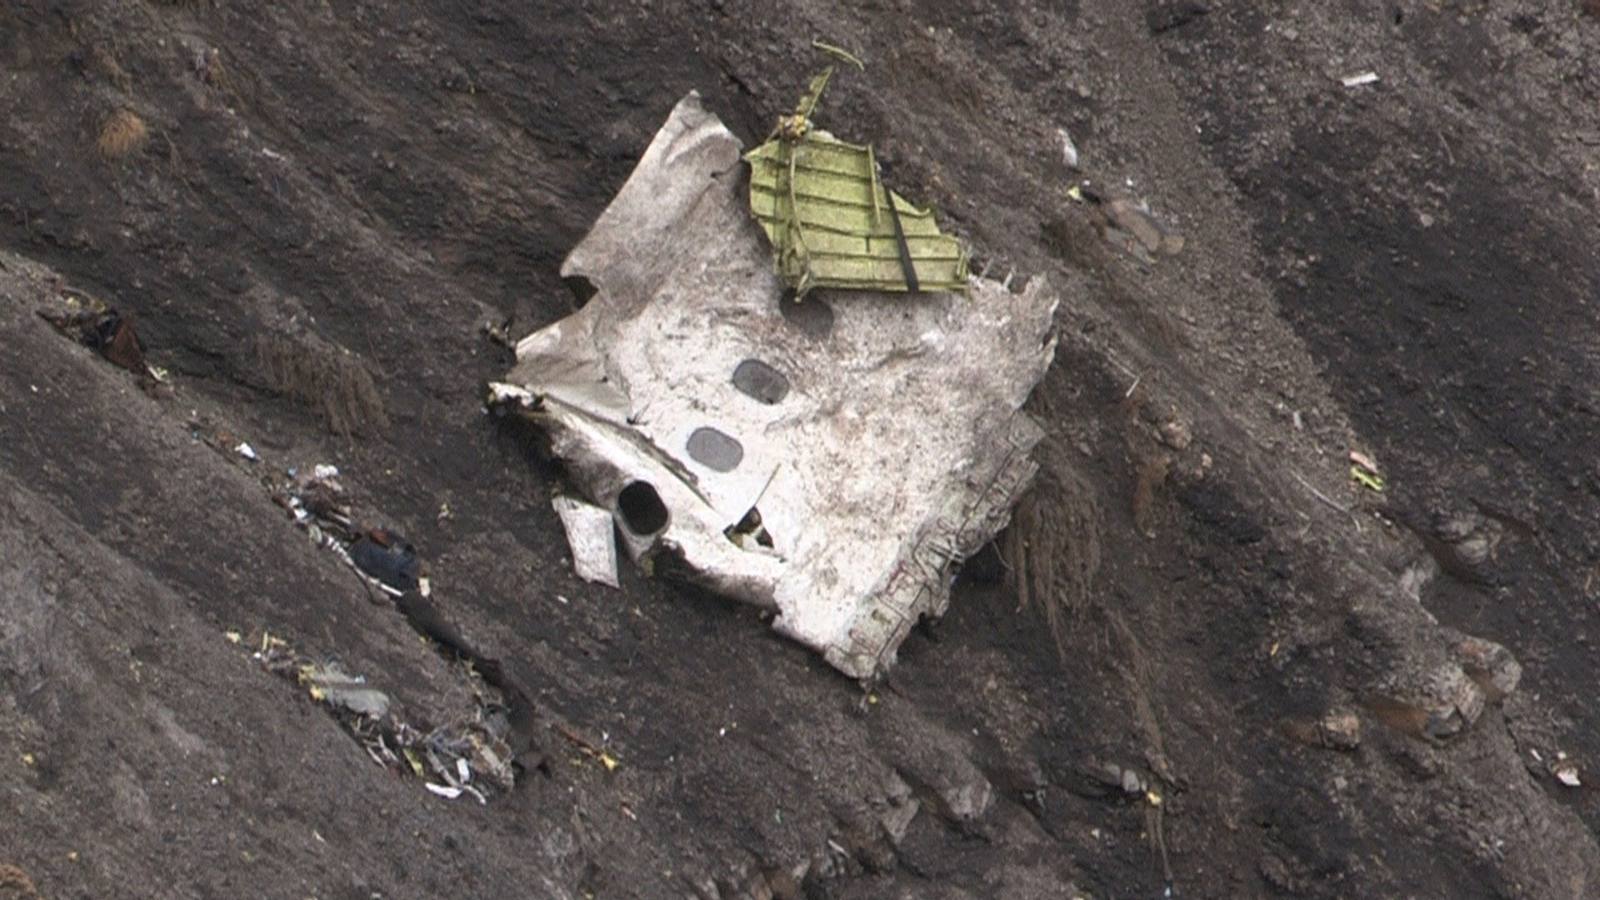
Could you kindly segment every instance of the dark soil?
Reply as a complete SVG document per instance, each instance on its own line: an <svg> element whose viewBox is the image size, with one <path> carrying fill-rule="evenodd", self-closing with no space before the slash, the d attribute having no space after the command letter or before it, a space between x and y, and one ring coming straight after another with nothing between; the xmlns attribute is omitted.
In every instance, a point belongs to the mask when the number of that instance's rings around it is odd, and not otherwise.
<svg viewBox="0 0 1600 900"><path fill-rule="evenodd" d="M1600 261L1600 22L1577 1L1182 2L611 3L273 3L20 0L0 7L0 845L0 889L42 896L944 898L1009 897L1590 897L1599 893L1600 639ZM821 115L835 133L873 143L896 190L936 205L993 272L1046 277L1062 297L1059 358L1033 401L1050 434L1028 524L1066 560L1024 608L1003 583L963 583L945 619L912 634L889 681L865 690L771 631L756 612L626 571L620 593L577 581L548 498L559 477L526 436L483 413L480 391L511 359L482 329L511 319L514 337L561 318L575 301L557 270L677 100L692 88L747 142L761 139L818 65L813 36L846 46L869 66L836 78ZM376 765L339 716L251 658L269 634L390 694L395 718L426 731L525 698L518 785L482 804L433 796L407 768ZM337 463L359 517L414 543L434 589L426 608L373 594L272 502L288 468ZM35 315L88 296L118 310L169 385L130 373ZM1143 200L1184 248L1149 257L1092 198ZM1351 448L1374 455L1388 486L1378 495L1349 480ZM1063 167L1056 128L1077 140L1083 171ZM1575 763L1583 787L1558 782L1557 763ZM1486 702L1458 711L1459 688Z"/></svg>

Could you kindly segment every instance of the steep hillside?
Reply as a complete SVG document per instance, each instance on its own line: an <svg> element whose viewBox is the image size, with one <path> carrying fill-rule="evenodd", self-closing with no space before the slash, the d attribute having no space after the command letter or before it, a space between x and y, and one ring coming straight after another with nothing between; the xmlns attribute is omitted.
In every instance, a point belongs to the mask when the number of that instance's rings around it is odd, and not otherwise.
<svg viewBox="0 0 1600 900"><path fill-rule="evenodd" d="M1600 215L1600 14L1577 0L1335 2L754 2L511 3L24 0L0 6L0 694L0 889L19 896L538 897L1586 897L1600 894L1600 661L1591 642L1600 596ZM992 273L1047 278L1060 297L1057 359L1030 408L1048 426L1043 475L995 559L1031 561L1018 578L965 579L945 619L916 630L887 682L864 689L772 632L756 612L625 570L620 593L576 580L548 497L559 478L527 434L484 413L481 388L511 362L497 329L518 337L571 311L558 269L679 98L692 89L747 143L762 140L817 66L813 37L843 45L868 63L829 88L828 127L874 146L895 189L936 206ZM335 464L355 518L415 544L433 590L426 604L374 592L285 512L296 475ZM334 665L390 697L389 722L515 755L516 785L446 800L424 788L438 774L307 690L305 667ZM43 318L104 305L118 311L165 382L132 373ZM1384 491L1351 480L1351 449L1372 456ZM1058 128L1075 139L1080 169L1065 166Z"/></svg>

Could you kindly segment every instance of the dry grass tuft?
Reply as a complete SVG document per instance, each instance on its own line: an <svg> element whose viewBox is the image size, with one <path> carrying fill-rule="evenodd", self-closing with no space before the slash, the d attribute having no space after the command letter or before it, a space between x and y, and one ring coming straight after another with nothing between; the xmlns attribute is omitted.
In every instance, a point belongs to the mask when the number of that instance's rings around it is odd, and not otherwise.
<svg viewBox="0 0 1600 900"><path fill-rule="evenodd" d="M25 871L14 865L5 864L0 866L0 900L39 900L39 895L34 884Z"/></svg>
<svg viewBox="0 0 1600 900"><path fill-rule="evenodd" d="M1144 460L1136 469L1134 488L1131 503L1131 510L1136 529L1147 537L1154 537L1160 508L1158 500L1167 481L1171 467L1171 461L1166 455L1158 454Z"/></svg>
<svg viewBox="0 0 1600 900"><path fill-rule="evenodd" d="M127 109L122 109L113 114L103 125L96 143L97 150L104 159L114 161L122 159L142 149L148 141L149 135L148 129L144 122L138 115Z"/></svg>
<svg viewBox="0 0 1600 900"><path fill-rule="evenodd" d="M1093 582L1101 564L1100 515L1089 488L1051 447L1041 444L1041 471L1033 487L1016 506L1010 525L1001 536L998 546L1007 570L1009 582L1018 595L1020 608L1038 606L1061 654L1065 652L1067 627L1090 604Z"/></svg>
<svg viewBox="0 0 1600 900"><path fill-rule="evenodd" d="M345 437L371 429L387 428L389 422L384 403L371 374L359 358L342 349L304 338L276 335L261 335L256 342L256 361L265 380L273 390L316 410L329 430Z"/></svg>
<svg viewBox="0 0 1600 900"><path fill-rule="evenodd" d="M130 93L132 86L132 79L120 63L114 50L96 43L89 47L86 56L86 66L89 71L97 73L123 93Z"/></svg>

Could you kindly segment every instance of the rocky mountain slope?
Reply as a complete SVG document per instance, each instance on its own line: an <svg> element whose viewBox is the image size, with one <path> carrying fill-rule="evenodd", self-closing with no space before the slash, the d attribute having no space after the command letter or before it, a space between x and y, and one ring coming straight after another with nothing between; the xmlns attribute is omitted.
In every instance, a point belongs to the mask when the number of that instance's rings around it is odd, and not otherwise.
<svg viewBox="0 0 1600 900"><path fill-rule="evenodd" d="M0 890L16 896L1083 897L1588 897L1600 892L1600 710L1591 637L1600 590L1599 326L1600 18L1582 1L1119 2L633 3L288 3L22 0L0 17L0 797ZM913 633L887 682L864 689L771 632L755 612L626 570L620 593L577 581L548 498L559 477L521 432L483 413L480 388L510 361L485 325L519 335L562 317L574 301L556 272L678 98L693 89L747 143L762 139L817 65L813 37L845 46L868 65L829 89L828 126L874 147L897 191L934 204L992 272L1047 277L1062 297L1057 360L1031 405L1048 427L1044 472L1001 556L1027 562L1023 580L968 578L944 620ZM364 583L285 511L317 464L336 465L355 524L404 534L425 565L431 598L398 602ZM106 306L130 323L164 383L129 371L45 320ZM417 748L515 756L515 782L446 800L424 788L451 767L389 745L421 736ZM307 678L333 664L389 697L388 731L373 733ZM1381 494L1350 479L1350 450L1370 455L1386 483ZM1065 166L1058 128L1076 141L1080 169Z"/></svg>

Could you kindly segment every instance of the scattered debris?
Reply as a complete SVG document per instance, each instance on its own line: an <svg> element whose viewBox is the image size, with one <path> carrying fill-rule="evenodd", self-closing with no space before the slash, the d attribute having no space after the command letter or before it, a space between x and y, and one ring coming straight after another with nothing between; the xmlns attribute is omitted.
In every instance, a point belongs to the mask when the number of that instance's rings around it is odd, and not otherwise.
<svg viewBox="0 0 1600 900"><path fill-rule="evenodd" d="M1352 465L1350 471L1351 479L1374 492L1383 492L1385 485L1384 479L1379 472L1377 464L1371 456L1361 451L1352 449L1348 455Z"/></svg>
<svg viewBox="0 0 1600 900"><path fill-rule="evenodd" d="M1370 70L1355 74L1341 78L1341 82L1344 87L1350 88L1372 84L1379 81L1379 77L1376 72Z"/></svg>
<svg viewBox="0 0 1600 900"><path fill-rule="evenodd" d="M245 459L252 462L259 461L259 456L250 444L245 442L241 442L234 448L234 452Z"/></svg>
<svg viewBox="0 0 1600 900"><path fill-rule="evenodd" d="M593 297L572 315L519 341L517 365L489 391L489 405L545 431L578 496L613 515L626 552L648 572L670 574L775 612L774 628L822 653L833 666L864 679L887 670L901 641L920 618L943 614L955 566L998 533L1038 469L1028 455L1043 433L1020 408L1054 356L1054 296L1040 278L1013 292L986 278L971 278L968 297L941 290L909 303L895 291L841 291L800 304L786 302L767 247L751 234L738 180L713 177L739 160L738 140L690 93L674 110L615 199L563 264L562 276L594 285ZM872 217L864 170L857 184L863 217ZM768 147L800 166L792 148Z"/></svg>
<svg viewBox="0 0 1600 900"><path fill-rule="evenodd" d="M1554 767L1553 772L1555 778L1562 784L1571 788L1581 787L1578 768L1575 764L1568 762L1563 762Z"/></svg>
<svg viewBox="0 0 1600 900"><path fill-rule="evenodd" d="M388 696L382 692L367 686L363 677L346 675L335 662L325 665L307 664L301 667L298 673L299 682L306 687L313 699L344 709L357 715L380 718L387 713L390 703Z"/></svg>
<svg viewBox="0 0 1600 900"><path fill-rule="evenodd" d="M1371 456L1361 451L1353 449L1349 451L1349 460L1374 475L1380 474L1377 464Z"/></svg>
<svg viewBox="0 0 1600 900"><path fill-rule="evenodd" d="M917 207L881 185L879 167L871 145L849 144L816 127L811 118L835 69L831 64L814 78L792 114L781 118L768 140L744 156L751 166L749 205L770 241L778 272L801 299L815 288L920 292L966 292L968 256L957 239L941 234L931 210ZM816 46L860 68L860 61L824 44Z"/></svg>
<svg viewBox="0 0 1600 900"><path fill-rule="evenodd" d="M1381 476L1359 465L1352 465L1350 469L1350 475L1353 480L1369 490L1380 493L1385 490L1385 481Z"/></svg>
<svg viewBox="0 0 1600 900"><path fill-rule="evenodd" d="M382 528L372 528L359 535L348 549L351 560L359 571L375 580L380 588L395 597L420 588L421 580L421 563L413 546L399 535Z"/></svg>
<svg viewBox="0 0 1600 900"><path fill-rule="evenodd" d="M479 696L474 720L423 733L388 716L349 716L345 722L375 761L387 766L408 765L419 776L457 758L471 759L473 771L490 773L494 781L509 789L515 777L513 762L542 767L533 733L533 707L527 693L496 659L480 654L430 599L431 587L415 547L390 530L357 525L335 466L318 464L309 472L289 471L290 480L273 498L317 544L338 556L369 590L369 599L389 598L414 630L462 665ZM289 656L287 664L282 658L288 651L281 641L265 639L259 657L274 670L299 676L303 666L314 662ZM352 686L321 683L323 690ZM353 714L348 702L340 707ZM499 692L495 697L485 686Z"/></svg>
<svg viewBox="0 0 1600 900"><path fill-rule="evenodd" d="M608 772L616 771L621 762L602 746L598 746L583 737L568 726L557 723L552 726L553 730L572 743L583 753L596 761Z"/></svg>
<svg viewBox="0 0 1600 900"><path fill-rule="evenodd" d="M1063 162L1068 169L1077 169L1080 161L1079 151L1065 127L1059 127L1056 132L1062 148Z"/></svg>
<svg viewBox="0 0 1600 900"><path fill-rule="evenodd" d="M102 357L116 366L158 382L166 381L165 372L150 368L146 362L143 349L135 331L133 318L86 294L71 290L63 290L54 306L50 309L40 310L38 314L64 335L100 353Z"/></svg>
<svg viewBox="0 0 1600 900"><path fill-rule="evenodd" d="M575 572L581 579L615 588L619 587L615 538L615 522L610 510L564 495L557 495L552 500L552 505L561 519L572 554Z"/></svg>
<svg viewBox="0 0 1600 900"><path fill-rule="evenodd" d="M480 327L481 333L491 342L498 346L513 350L515 349L515 340L512 336L511 329L514 322L514 317L509 316L498 322L492 321L485 321Z"/></svg>
<svg viewBox="0 0 1600 900"><path fill-rule="evenodd" d="M375 763L398 772L408 772L428 783L429 789L439 794L430 776L451 791L469 793L486 804L488 796L481 787L468 785L478 772L488 777L477 782L507 792L515 783L514 753L511 743L513 729L508 710L484 696L481 676L468 669L480 702L472 717L427 730L421 729L395 716L389 696L330 662L316 662L297 653L285 639L264 631L252 656L269 672L294 680L335 716Z"/></svg>

